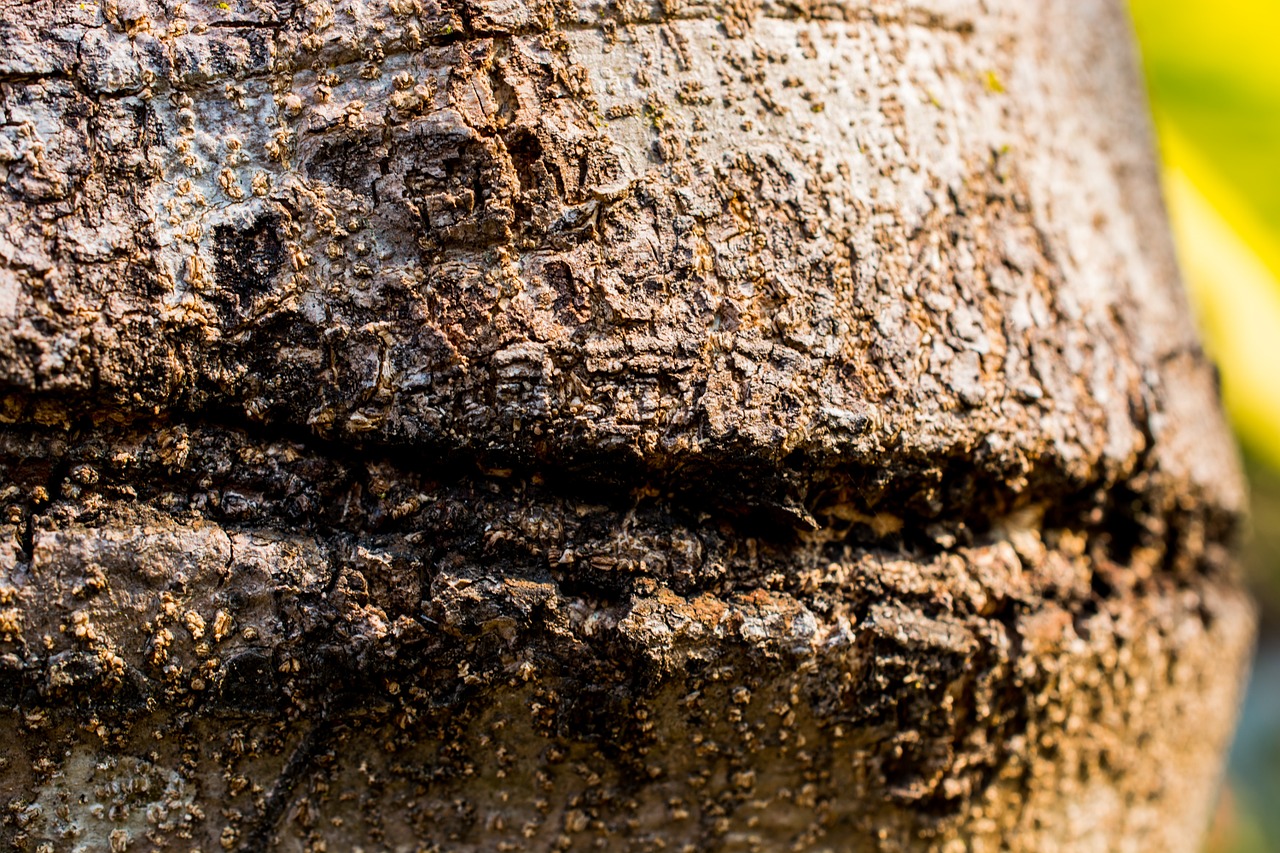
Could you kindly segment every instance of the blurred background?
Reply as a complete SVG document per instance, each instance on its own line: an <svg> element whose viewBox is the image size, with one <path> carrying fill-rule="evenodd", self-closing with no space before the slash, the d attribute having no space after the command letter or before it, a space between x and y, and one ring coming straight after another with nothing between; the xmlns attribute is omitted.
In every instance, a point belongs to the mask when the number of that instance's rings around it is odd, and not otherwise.
<svg viewBox="0 0 1280 853"><path fill-rule="evenodd" d="M1184 273L1211 353L1221 369L1225 402L1241 444L1251 484L1253 521L1245 559L1261 604L1263 624L1257 660L1231 760L1228 780L1205 853L1273 853L1280 850L1280 0L1129 0L1144 61L1164 167L1165 190Z"/></svg>

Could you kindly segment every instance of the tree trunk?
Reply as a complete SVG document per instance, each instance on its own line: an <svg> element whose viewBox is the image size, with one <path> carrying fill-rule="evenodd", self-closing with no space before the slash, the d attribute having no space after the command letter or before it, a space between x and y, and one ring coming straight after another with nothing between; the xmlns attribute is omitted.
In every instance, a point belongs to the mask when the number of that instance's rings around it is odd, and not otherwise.
<svg viewBox="0 0 1280 853"><path fill-rule="evenodd" d="M1119 0L936 0L838 3L532 0L0 0L0 733L0 845L19 850L1196 850L1220 772L1254 626L1231 559L1244 493L1214 385L1179 290L1125 18Z"/></svg>

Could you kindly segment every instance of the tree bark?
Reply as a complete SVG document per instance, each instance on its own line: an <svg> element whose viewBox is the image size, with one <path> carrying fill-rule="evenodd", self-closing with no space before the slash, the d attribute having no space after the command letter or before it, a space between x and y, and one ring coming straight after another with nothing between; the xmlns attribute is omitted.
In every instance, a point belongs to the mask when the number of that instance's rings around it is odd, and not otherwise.
<svg viewBox="0 0 1280 853"><path fill-rule="evenodd" d="M938 0L836 3L535 0L0 0L0 733L0 845L17 850L1196 850L1212 801L1252 638L1253 616L1231 559L1244 493L1214 384L1179 289L1124 12L1114 0Z"/></svg>

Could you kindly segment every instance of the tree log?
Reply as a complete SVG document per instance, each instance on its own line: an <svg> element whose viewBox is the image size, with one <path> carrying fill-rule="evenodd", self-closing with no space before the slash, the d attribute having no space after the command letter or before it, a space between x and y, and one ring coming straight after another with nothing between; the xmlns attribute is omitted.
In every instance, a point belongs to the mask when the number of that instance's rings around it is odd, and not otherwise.
<svg viewBox="0 0 1280 853"><path fill-rule="evenodd" d="M1231 552L1245 499L1237 462L1178 282L1126 20L1119 0L950 0L821 2L662 0L0 0L0 734L0 846L17 850L684 850L1195 851L1208 819L1254 630Z"/></svg>

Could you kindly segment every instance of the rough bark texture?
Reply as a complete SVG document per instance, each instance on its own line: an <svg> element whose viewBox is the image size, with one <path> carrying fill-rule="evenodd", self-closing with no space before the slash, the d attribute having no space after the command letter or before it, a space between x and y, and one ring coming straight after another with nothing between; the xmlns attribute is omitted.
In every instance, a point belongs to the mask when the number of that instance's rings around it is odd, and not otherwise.
<svg viewBox="0 0 1280 853"><path fill-rule="evenodd" d="M0 632L0 846L22 850L1195 850L1214 791L1253 628L1229 555L1243 492L1214 387L1178 288L1124 16L1112 0L660 3L499 0L0 0Z"/></svg>

